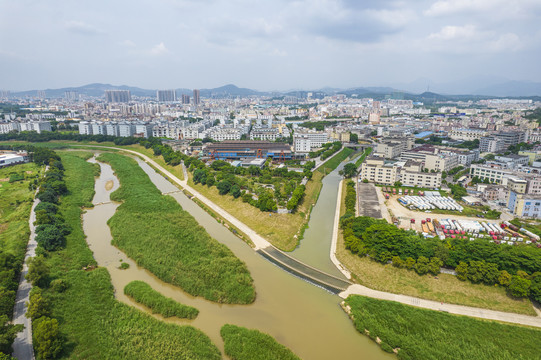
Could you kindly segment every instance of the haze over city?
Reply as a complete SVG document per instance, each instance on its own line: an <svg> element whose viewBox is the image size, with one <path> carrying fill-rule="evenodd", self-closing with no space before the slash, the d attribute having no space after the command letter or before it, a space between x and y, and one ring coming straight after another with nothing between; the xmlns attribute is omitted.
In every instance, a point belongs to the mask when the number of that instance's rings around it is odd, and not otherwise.
<svg viewBox="0 0 541 360"><path fill-rule="evenodd" d="M62 1L2 1L0 5L0 67L4 69L0 88L14 91L72 86L98 82L153 88L196 88L215 87L230 83L259 90L315 89L325 87L386 86L415 91L425 91L470 92L482 87L511 80L541 82L541 74L537 65L541 52L541 31L538 25L541 13L541 2L536 0L516 1L491 0L391 1L230 1L201 1L181 0L125 2L91 1L82 2Z"/></svg>

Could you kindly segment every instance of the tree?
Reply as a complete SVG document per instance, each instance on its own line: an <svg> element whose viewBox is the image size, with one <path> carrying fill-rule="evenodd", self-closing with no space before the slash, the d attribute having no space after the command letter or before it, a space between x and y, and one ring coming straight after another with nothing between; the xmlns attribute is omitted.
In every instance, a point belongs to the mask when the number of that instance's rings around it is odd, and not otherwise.
<svg viewBox="0 0 541 360"><path fill-rule="evenodd" d="M505 270L501 270L498 277L498 283L503 286L509 286L510 283L512 278L510 274Z"/></svg>
<svg viewBox="0 0 541 360"><path fill-rule="evenodd" d="M526 297L529 295L530 291L531 281L520 277L521 276L513 275L512 278L508 288L509 293L514 297L521 298Z"/></svg>
<svg viewBox="0 0 541 360"><path fill-rule="evenodd" d="M45 287L49 274L49 268L43 256L37 256L32 258L29 258L28 263L28 272L26 276L26 279L31 282L33 286Z"/></svg>
<svg viewBox="0 0 541 360"><path fill-rule="evenodd" d="M402 185L403 184L399 181L396 181L394 184L395 187L401 187Z"/></svg>
<svg viewBox="0 0 541 360"><path fill-rule="evenodd" d="M0 287L0 315L9 314L13 313L13 303L15 300L15 296L16 294L14 290L9 290L2 287Z"/></svg>
<svg viewBox="0 0 541 360"><path fill-rule="evenodd" d="M25 316L33 320L45 316L49 315L49 304L46 300L42 295L42 290L38 287L33 287L30 293L29 302L26 303L27 307L27 311Z"/></svg>
<svg viewBox="0 0 541 360"><path fill-rule="evenodd" d="M455 271L459 280L466 281L468 278L468 265L466 262L460 261L458 265L456 266Z"/></svg>
<svg viewBox="0 0 541 360"><path fill-rule="evenodd" d="M224 181L220 181L216 186L218 188L219 192L220 195L224 195L228 193L230 190L232 185L231 184L228 180L222 180Z"/></svg>
<svg viewBox="0 0 541 360"><path fill-rule="evenodd" d="M36 242L46 250L49 251L54 251L59 249L64 246L65 235L65 230L61 227L55 225L49 224L45 224L37 228Z"/></svg>
<svg viewBox="0 0 541 360"><path fill-rule="evenodd" d="M58 202L58 197L56 193L53 190L49 189L44 189L42 188L36 197L41 201L43 202L47 202L57 204Z"/></svg>
<svg viewBox="0 0 541 360"><path fill-rule="evenodd" d="M237 198L241 196L241 194L240 187L236 184L232 186L230 191L232 196L235 198Z"/></svg>
<svg viewBox="0 0 541 360"><path fill-rule="evenodd" d="M419 275L423 275L429 272L429 259L423 256L421 256L417 259L417 263L415 265L415 270Z"/></svg>
<svg viewBox="0 0 541 360"><path fill-rule="evenodd" d="M398 256L393 256L392 259L392 265L395 267L399 268L403 268L405 266L405 262Z"/></svg>
<svg viewBox="0 0 541 360"><path fill-rule="evenodd" d="M56 214L58 210L58 206L56 204L47 202L41 202L37 204L34 210L36 213L41 210L45 210L48 213L52 213Z"/></svg>
<svg viewBox="0 0 541 360"><path fill-rule="evenodd" d="M436 275L437 275L440 273L440 269L443 264L443 261L437 257L432 257L428 266L428 270L431 274Z"/></svg>
<svg viewBox="0 0 541 360"><path fill-rule="evenodd" d="M343 171L343 175L347 178L349 178L353 177L357 175L357 168L355 164L353 163L349 163L345 165L342 171Z"/></svg>
<svg viewBox="0 0 541 360"><path fill-rule="evenodd" d="M0 354L3 353L8 354L12 352L11 344L12 344L18 332L22 331L25 327L21 324L15 325L10 324L8 315L0 315Z"/></svg>
<svg viewBox="0 0 541 360"><path fill-rule="evenodd" d="M53 359L60 353L62 345L59 332L58 323L56 319L43 316L37 319L33 322L34 346L41 359Z"/></svg>
<svg viewBox="0 0 541 360"><path fill-rule="evenodd" d="M541 303L541 274L540 274L536 276L532 276L531 284L530 289L530 294L533 299L539 303Z"/></svg>
<svg viewBox="0 0 541 360"><path fill-rule="evenodd" d="M415 259L411 258L413 257L408 257L405 261L405 266L408 270L412 270L414 268L415 264Z"/></svg>
<svg viewBox="0 0 541 360"><path fill-rule="evenodd" d="M356 143L354 144L358 143L358 135L355 133L350 133L350 142L352 143Z"/></svg>

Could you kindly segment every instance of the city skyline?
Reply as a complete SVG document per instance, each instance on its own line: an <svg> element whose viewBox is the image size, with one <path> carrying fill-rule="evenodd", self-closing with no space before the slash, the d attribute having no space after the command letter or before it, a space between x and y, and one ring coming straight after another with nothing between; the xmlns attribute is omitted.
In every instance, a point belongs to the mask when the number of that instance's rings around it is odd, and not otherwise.
<svg viewBox="0 0 541 360"><path fill-rule="evenodd" d="M156 2L74 3L63 1L41 3L0 1L0 40L3 45L0 51L0 67L11 70L5 73L0 88L15 91L75 86L97 82L136 85L144 88L165 89L181 86L188 88L210 88L230 83L260 91L299 89L318 89L323 87L394 86L417 84L418 88L437 88L436 83L450 83L469 79L482 85L510 80L541 82L541 73L535 63L541 54L541 33L537 25L541 17L540 1L460 0L418 1L406 3L398 1L362 2L342 0L258 2L254 7L243 1L228 2L218 0L202 3L189 0Z"/></svg>

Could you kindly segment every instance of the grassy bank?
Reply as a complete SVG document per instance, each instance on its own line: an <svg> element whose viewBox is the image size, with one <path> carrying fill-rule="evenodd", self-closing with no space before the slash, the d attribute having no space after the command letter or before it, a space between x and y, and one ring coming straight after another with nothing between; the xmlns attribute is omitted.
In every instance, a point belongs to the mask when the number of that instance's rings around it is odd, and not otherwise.
<svg viewBox="0 0 541 360"><path fill-rule="evenodd" d="M256 297L252 279L245 265L224 245L209 236L202 226L171 197L162 195L146 174L133 159L117 154L105 153L99 159L110 163L120 181L120 188L110 195L113 200L123 202L109 221L113 238L113 244L121 249L141 266L146 268L164 281L180 287L194 296L202 296L209 300L224 303L239 303L244 304L253 302Z"/></svg>
<svg viewBox="0 0 541 360"><path fill-rule="evenodd" d="M327 174L336 169L340 164L343 161L350 155L355 151L351 148L343 148L339 153L319 167L316 171L325 174Z"/></svg>
<svg viewBox="0 0 541 360"><path fill-rule="evenodd" d="M194 184L192 180L192 175L190 172L188 184L206 197L255 231L281 250L288 251L294 250L297 245L298 241L295 235L299 236L299 231L302 225L308 221L307 216L310 210L310 205L315 203L321 189L322 185L321 181L323 177L322 173L314 172L312 180L307 183L304 198L298 208L296 213L290 214L282 214L263 212L249 204L243 202L241 198L234 199L233 197L220 195L216 187L210 187L200 184Z"/></svg>
<svg viewBox="0 0 541 360"><path fill-rule="evenodd" d="M220 334L224 341L225 353L233 360L263 360L267 359L280 360L300 360L297 356L286 347L275 341L272 337L257 330L252 330L234 325L226 324L221 329Z"/></svg>
<svg viewBox="0 0 541 360"><path fill-rule="evenodd" d="M351 308L350 315L358 331L368 335L379 343L383 350L390 352L398 348L398 359L450 360L465 359L507 359L511 360L524 359L538 359L541 352L541 346L538 340L541 336L541 330L503 324L413 307L394 302L379 300L358 296L349 296L344 303Z"/></svg>
<svg viewBox="0 0 541 360"><path fill-rule="evenodd" d="M157 313L166 318L174 316L181 318L193 319L198 315L199 311L193 307L181 304L170 298L165 297L160 293L156 291L148 284L142 281L132 281L124 287L124 294L132 298L137 302L149 308L153 313Z"/></svg>
<svg viewBox="0 0 541 360"><path fill-rule="evenodd" d="M61 212L73 231L67 238L66 248L50 255L47 262L51 268L51 279L62 279L68 284L67 289L62 292L46 289L46 295L51 305L53 316L59 320L61 334L67 340L60 358L97 359L220 359L219 351L202 332L190 326L180 326L162 323L154 318L115 300L109 274L105 268L98 268L92 271L85 271L81 267L96 264L85 241L81 223L81 207L89 204L93 195L93 183L94 167L76 153L66 152L61 155L65 170L65 178L70 193L62 198Z"/></svg>
<svg viewBox="0 0 541 360"><path fill-rule="evenodd" d="M16 333L22 329L22 325L13 326L8 323L12 319L20 273L24 259L26 247L29 240L30 230L28 222L34 196L34 190L28 187L38 178L41 168L33 163L27 163L0 168L0 358L3 358L3 354L9 354L12 350L11 345Z"/></svg>
<svg viewBox="0 0 541 360"><path fill-rule="evenodd" d="M458 280L455 276L447 274L440 274L436 277L429 275L420 276L413 271L394 267L390 264L384 265L365 257L360 257L353 254L345 248L344 240L340 229L336 254L338 259L351 271L357 282L372 289L399 294L408 295L430 300L502 311L531 315L536 315L529 299L514 299L508 296L504 288L471 283ZM342 191L341 216L345 213L345 186Z"/></svg>

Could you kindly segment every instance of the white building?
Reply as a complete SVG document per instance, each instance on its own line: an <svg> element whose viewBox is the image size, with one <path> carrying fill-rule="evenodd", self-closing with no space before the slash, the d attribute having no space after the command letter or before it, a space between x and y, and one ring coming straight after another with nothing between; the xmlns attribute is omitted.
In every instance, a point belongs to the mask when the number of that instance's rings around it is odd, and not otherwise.
<svg viewBox="0 0 541 360"><path fill-rule="evenodd" d="M78 125L79 129L79 134L84 135L91 135L93 134L93 130L92 125L91 123L85 121L81 121Z"/></svg>

